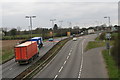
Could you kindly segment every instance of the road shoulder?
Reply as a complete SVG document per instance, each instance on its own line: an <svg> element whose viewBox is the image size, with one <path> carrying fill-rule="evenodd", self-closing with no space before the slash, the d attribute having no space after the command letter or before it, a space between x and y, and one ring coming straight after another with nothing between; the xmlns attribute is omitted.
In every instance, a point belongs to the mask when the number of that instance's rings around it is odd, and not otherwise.
<svg viewBox="0 0 120 80"><path fill-rule="evenodd" d="M102 50L106 49L104 48L106 47L101 47L97 48L91 49L85 52L84 53L84 58L83 65L82 76L80 77L85 78L108 78L108 75L105 62L104 61L102 54Z"/></svg>

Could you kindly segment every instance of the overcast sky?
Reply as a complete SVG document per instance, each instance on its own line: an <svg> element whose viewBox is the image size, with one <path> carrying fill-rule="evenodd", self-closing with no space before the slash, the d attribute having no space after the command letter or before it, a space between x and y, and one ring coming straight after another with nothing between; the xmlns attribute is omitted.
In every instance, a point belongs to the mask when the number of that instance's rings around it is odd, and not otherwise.
<svg viewBox="0 0 120 80"><path fill-rule="evenodd" d="M88 2L87 1L89 0L84 0L84 2L81 0L82 1L76 0L74 0L74 3L73 0L58 0L57 2L54 0L51 1L51 2L47 0L40 0L42 1L34 0L28 0L30 1L26 0L22 1L18 0L18 2L14 2L16 1L14 0L8 2L8 0L4 0L1 7L0 12L2 12L2 26L5 27L9 28L9 29L18 27L19 25L21 28L22 29L28 29L29 23L29 19L26 19L25 16L28 15L35 15L36 17L37 18L33 19L33 28L38 28L36 27L43 28L41 27L51 28L52 26L52 22L51 24L50 19L56 19L55 23L60 24L59 21L62 20L63 20L63 24L62 27L69 27L69 22L71 22L73 26L77 25L81 27L79 28L85 27L99 25L104 23L108 24L108 19L104 19L104 16L110 16L111 18L111 24L118 24L118 0L109 0L109 3L108 0L99 2L99 1L92 0Z"/></svg>

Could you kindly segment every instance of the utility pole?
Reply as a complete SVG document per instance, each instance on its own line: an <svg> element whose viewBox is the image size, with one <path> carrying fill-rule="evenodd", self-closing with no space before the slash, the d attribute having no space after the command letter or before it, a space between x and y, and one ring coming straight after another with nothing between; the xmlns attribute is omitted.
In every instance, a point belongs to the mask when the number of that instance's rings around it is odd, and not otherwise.
<svg viewBox="0 0 120 80"><path fill-rule="evenodd" d="M106 16L103 18L108 18L108 24L110 28L111 21L110 18L111 20L110 16Z"/></svg>
<svg viewBox="0 0 120 80"><path fill-rule="evenodd" d="M51 23L52 22L53 31L52 35L53 33L53 40L54 38L54 22L57 20L55 19L50 19Z"/></svg>
<svg viewBox="0 0 120 80"><path fill-rule="evenodd" d="M60 29L61 35L61 41L62 39L62 23L63 21L62 20L58 22L60 22L60 28L61 30Z"/></svg>
<svg viewBox="0 0 120 80"><path fill-rule="evenodd" d="M25 16L25 18L29 18L30 19L30 23L31 33L31 39L32 37L32 18L36 18L36 16Z"/></svg>

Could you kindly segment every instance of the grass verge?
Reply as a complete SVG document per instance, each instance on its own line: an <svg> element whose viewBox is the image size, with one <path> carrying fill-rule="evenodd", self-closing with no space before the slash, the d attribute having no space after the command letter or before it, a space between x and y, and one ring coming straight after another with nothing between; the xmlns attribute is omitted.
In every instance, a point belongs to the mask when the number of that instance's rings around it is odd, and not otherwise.
<svg viewBox="0 0 120 80"><path fill-rule="evenodd" d="M85 51L86 51L90 49L100 47L105 46L105 42L99 41L101 42L95 41L90 41L86 47Z"/></svg>
<svg viewBox="0 0 120 80"><path fill-rule="evenodd" d="M103 50L102 52L106 65L109 77L109 78L120 78L120 71L117 66L112 56L109 56L108 51L109 50ZM115 79L113 79L113 80L114 80Z"/></svg>
<svg viewBox="0 0 120 80"><path fill-rule="evenodd" d="M12 49L8 50L2 50L6 53L2 55L2 63L4 63L13 58L14 56L14 50Z"/></svg>

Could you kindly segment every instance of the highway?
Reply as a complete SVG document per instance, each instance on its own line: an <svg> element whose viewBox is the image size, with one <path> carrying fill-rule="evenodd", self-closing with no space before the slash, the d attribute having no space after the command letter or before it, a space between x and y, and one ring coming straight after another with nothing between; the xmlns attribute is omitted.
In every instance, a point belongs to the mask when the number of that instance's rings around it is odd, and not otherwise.
<svg viewBox="0 0 120 80"><path fill-rule="evenodd" d="M54 40L56 42L44 42L44 46L39 50L39 58L38 58L31 63L27 65L22 65L20 66L17 62L16 64L15 59L13 59L3 64L2 65L2 78L14 78L26 69L31 65L34 63L40 58L48 52L55 44L61 40L61 38L59 38ZM63 37L62 39L65 39L67 37Z"/></svg>
<svg viewBox="0 0 120 80"><path fill-rule="evenodd" d="M84 49L85 47L89 41L93 41L96 38L97 35L96 34L88 35L87 36L80 37L77 39L77 41L73 41L73 40L68 41L58 53L52 60L45 68L43 68L43 70L40 71L38 74L34 76L34 78L54 78L54 80L58 78L89 78L90 77L90 78L100 78L100 77L103 78L103 77L105 78L105 77L108 77L106 76L106 73L105 73L105 75L103 73L106 72L104 68L105 67L103 62L101 62L101 58L103 57L96 54L96 53L93 52L94 54L92 54L93 56L90 57L86 57L92 55L88 53L89 55L85 55L86 53L84 52ZM92 75L93 74L93 76L91 77L89 76L87 77L86 73L90 75L91 74ZM97 63L97 66L96 63L94 63L95 61L94 60L96 60L96 62L98 61L98 62L101 62L101 64ZM99 57L98 59L95 59L95 57ZM101 65L102 64L103 66L102 67L98 65ZM88 64L89 62L91 62L91 64ZM92 63L92 61L94 61L94 62ZM87 69L87 70L84 70L84 69ZM92 70L95 70L92 72ZM99 75L99 76L96 76L96 75ZM95 53L96 55L94 56ZM94 59L92 59L94 57ZM92 65L91 67L90 65ZM92 69L91 71L90 69ZM94 74L96 74L95 76ZM100 61L99 60L100 59ZM88 61L88 60L90 60ZM93 60L91 61L91 60ZM92 67L94 67L92 68ZM95 73L93 74L93 73ZM88 58L88 59L87 59ZM85 63L86 62L86 63ZM89 70L90 70L90 71ZM103 72L102 72L103 71Z"/></svg>

